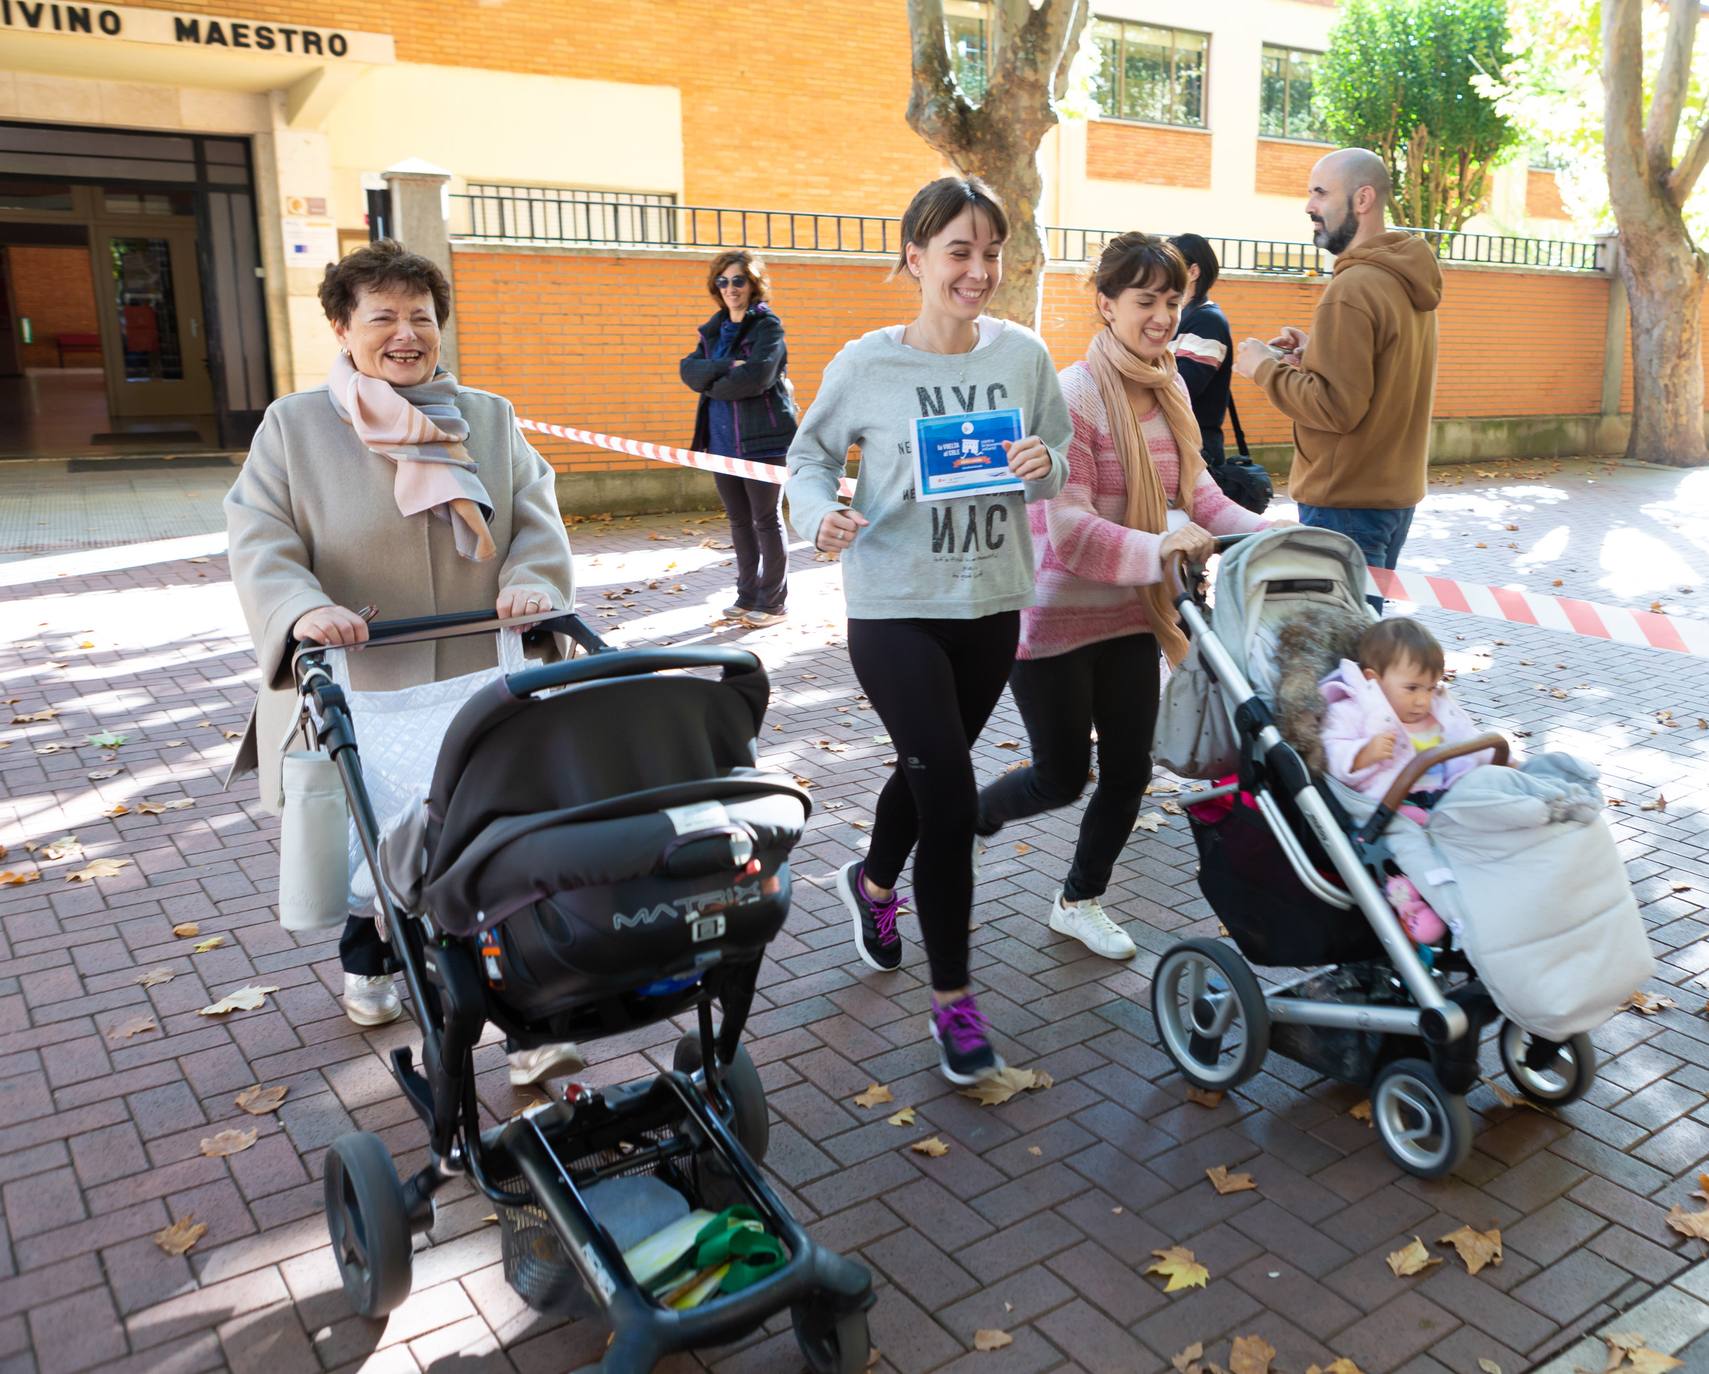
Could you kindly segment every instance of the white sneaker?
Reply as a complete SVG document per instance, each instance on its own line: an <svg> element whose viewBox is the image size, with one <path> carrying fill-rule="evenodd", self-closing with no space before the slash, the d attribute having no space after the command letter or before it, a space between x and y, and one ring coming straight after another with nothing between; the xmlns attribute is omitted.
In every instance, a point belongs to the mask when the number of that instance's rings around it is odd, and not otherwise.
<svg viewBox="0 0 1709 1374"><path fill-rule="evenodd" d="M401 1002L394 989L392 974L368 976L345 972L343 1002L348 1019L357 1025L366 1027L386 1024L399 1018L403 1011Z"/></svg>
<svg viewBox="0 0 1709 1374"><path fill-rule="evenodd" d="M1136 945L1106 913L1097 898L1065 903L1059 888L1052 900L1048 923L1051 930L1078 940L1092 952L1106 958L1125 961L1136 953Z"/></svg>
<svg viewBox="0 0 1709 1374"><path fill-rule="evenodd" d="M575 1043L566 1043L542 1046L534 1049L514 1051L508 1054L509 1078L513 1087L526 1087L540 1082L549 1077L578 1071L587 1067L587 1061Z"/></svg>

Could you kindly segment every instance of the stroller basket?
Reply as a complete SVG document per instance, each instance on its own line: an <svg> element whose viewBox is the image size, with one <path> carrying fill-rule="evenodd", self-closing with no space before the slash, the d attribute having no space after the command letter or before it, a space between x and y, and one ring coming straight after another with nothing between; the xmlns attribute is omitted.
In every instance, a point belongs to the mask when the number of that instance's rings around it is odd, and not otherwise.
<svg viewBox="0 0 1709 1374"><path fill-rule="evenodd" d="M1263 966L1311 966L1379 958L1383 946L1360 909L1335 907L1310 893L1300 881L1260 813L1241 796L1218 821L1205 815L1222 809L1214 801L1189 808L1189 819L1200 857L1199 886L1246 959ZM1309 840L1306 849L1322 869L1330 870L1329 860Z"/></svg>

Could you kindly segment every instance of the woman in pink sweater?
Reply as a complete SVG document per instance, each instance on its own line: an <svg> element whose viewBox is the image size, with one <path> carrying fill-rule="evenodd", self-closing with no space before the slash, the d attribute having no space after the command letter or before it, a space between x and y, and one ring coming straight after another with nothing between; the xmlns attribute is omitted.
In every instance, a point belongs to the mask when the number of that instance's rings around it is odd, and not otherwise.
<svg viewBox="0 0 1709 1374"><path fill-rule="evenodd" d="M1187 282L1186 264L1175 247L1158 237L1131 231L1106 244L1096 270L1096 307L1105 326L1093 339L1086 358L1061 372L1062 390L1074 422L1067 481L1058 497L1029 507L1035 554L1035 605L1022 611L1020 644L1010 683L1030 736L1031 766L1005 774L980 794L979 834L989 837L1005 823L1073 804L1087 782L1093 729L1098 733L1098 781L1081 823L1074 862L1048 910L1049 927L1114 960L1131 958L1135 944L1104 911L1100 899L1136 819L1151 775L1151 749L1160 690L1159 651L1178 663L1187 646L1162 584L1162 559L1176 550L1198 560L1210 557L1213 534L1255 531L1268 524L1226 499L1204 466L1198 426L1171 350Z"/></svg>

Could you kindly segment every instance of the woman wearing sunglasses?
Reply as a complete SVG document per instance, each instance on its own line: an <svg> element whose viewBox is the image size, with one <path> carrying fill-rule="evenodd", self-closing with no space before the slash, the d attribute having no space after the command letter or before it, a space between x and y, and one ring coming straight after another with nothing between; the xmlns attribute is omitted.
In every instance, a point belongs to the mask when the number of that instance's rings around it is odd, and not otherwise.
<svg viewBox="0 0 1709 1374"><path fill-rule="evenodd" d="M700 395L691 447L695 450L782 466L796 430L795 406L787 372L787 354L783 326L767 302L771 288L763 261L745 249L719 253L708 272L708 292L720 307L699 330L699 346L680 362L681 380ZM737 565L736 597L722 614L756 626L772 625L785 617L787 551L779 510L781 484L715 473L715 484L729 518Z"/></svg>

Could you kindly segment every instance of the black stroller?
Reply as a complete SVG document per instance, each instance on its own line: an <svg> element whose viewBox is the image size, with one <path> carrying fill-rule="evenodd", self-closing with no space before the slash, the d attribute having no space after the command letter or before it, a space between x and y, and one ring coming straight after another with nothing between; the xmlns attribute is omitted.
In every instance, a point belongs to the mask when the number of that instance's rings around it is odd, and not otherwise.
<svg viewBox="0 0 1709 1374"><path fill-rule="evenodd" d="M806 1365L817 1374L855 1374L868 1366L871 1278L863 1267L814 1243L759 1175L769 1121L761 1081L740 1041L766 947L782 927L790 902L789 858L811 806L793 781L756 771L754 742L768 702L768 678L754 654L725 648L610 650L573 614L531 624L530 631L567 634L588 654L503 677L475 693L451 720L415 830L391 827L383 844L364 782L350 706L317 645L299 647L293 666L310 733L336 761L422 1039L419 1065L409 1047L392 1051L392 1072L429 1132L430 1163L404 1182L376 1134L350 1133L332 1144L323 1173L328 1226L347 1298L366 1317L389 1313L410 1293L413 1237L432 1228L436 1189L463 1175L496 1206L507 1279L534 1308L568 1314L604 1308L614 1329L602 1374L641 1374L670 1353L734 1341L788 1308ZM672 1073L601 1092L577 1085L508 1121L481 1128L471 1056L489 1022L520 1048L600 1038L687 1013L699 1024L677 1044ZM634 1217L663 1196L677 1211L746 1203L787 1256L770 1275L684 1311L664 1304L633 1277L623 1252L637 1243ZM370 626L370 649L498 628L486 611ZM717 680L682 670L719 669Z"/></svg>

